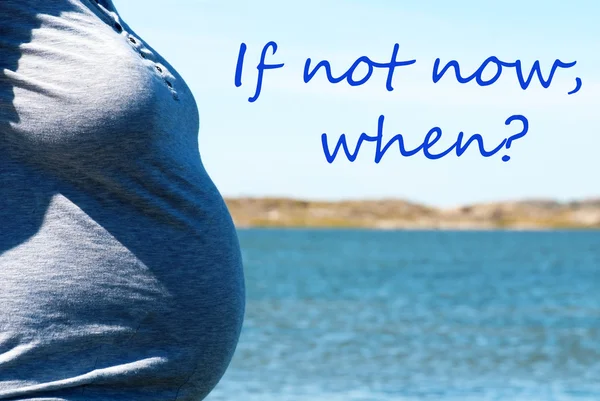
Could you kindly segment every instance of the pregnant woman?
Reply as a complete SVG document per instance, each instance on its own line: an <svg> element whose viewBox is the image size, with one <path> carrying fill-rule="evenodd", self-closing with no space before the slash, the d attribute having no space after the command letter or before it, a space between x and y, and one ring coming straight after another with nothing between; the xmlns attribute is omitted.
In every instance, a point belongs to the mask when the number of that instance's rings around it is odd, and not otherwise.
<svg viewBox="0 0 600 401"><path fill-rule="evenodd" d="M192 94L181 76L121 18L111 0L0 0L0 400L89 401L195 401L203 399L222 377L234 353L244 317L245 299L244 278L238 239L227 206L202 165L198 147L199 114Z"/></svg>

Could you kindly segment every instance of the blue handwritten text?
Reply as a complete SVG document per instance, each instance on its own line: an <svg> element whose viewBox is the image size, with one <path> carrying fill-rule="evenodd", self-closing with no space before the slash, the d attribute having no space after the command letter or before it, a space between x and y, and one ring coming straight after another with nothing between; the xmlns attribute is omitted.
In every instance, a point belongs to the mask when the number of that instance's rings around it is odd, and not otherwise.
<svg viewBox="0 0 600 401"><path fill-rule="evenodd" d="M437 127L432 128L427 134L422 144L414 149L410 150L406 148L402 134L397 134L382 147L383 143L383 135L384 117L382 114L378 120L377 136L371 136L365 133L361 134L357 142L354 152L350 152L345 134L341 135L333 151L330 151L326 132L322 134L322 145L326 160L330 163L334 162L341 147L350 163L356 160L362 144L365 142L376 142L375 159L375 163L379 163L382 159L384 155L395 142L398 142L399 151L401 156L408 157L412 156L422 151L425 157L432 160L438 159L444 157L455 149L457 157L461 157L472 142L477 142L480 154L484 157L488 157L492 156L504 148L509 149L514 141L525 136L529 128L528 120L523 115L513 115L506 120L505 125L509 125L514 121L520 121L523 125L523 129L518 133L504 140L492 150L486 150L482 136L479 134L474 134L463 145L464 133L460 132L457 139L451 147L439 153L431 153L430 148L438 142L442 136L442 132L441 128ZM506 155L501 158L505 162L510 161L510 156Z"/></svg>
<svg viewBox="0 0 600 401"><path fill-rule="evenodd" d="M458 82L462 84L468 83L474 79L479 86L486 86L494 84L500 77L504 68L515 68L517 77L520 85L524 91L528 88L533 78L534 74L536 74L541 84L544 88L548 88L551 84L557 68L562 68L567 69L575 66L576 62L565 63L559 60L555 61L552 66L547 80L543 77L539 60L535 61L531 69L527 78L524 77L522 65L520 59L513 62L504 62L493 56L486 59L476 71L472 75L464 77L461 75L459 62L453 59L445 65L440 72L440 58L436 59L434 65L432 78L434 83L438 83L451 66L454 69L455 75ZM492 64L495 65L495 74L491 79L484 80L482 76L487 67ZM567 94L571 95L578 92L582 86L582 82L580 78L576 78L576 88Z"/></svg>

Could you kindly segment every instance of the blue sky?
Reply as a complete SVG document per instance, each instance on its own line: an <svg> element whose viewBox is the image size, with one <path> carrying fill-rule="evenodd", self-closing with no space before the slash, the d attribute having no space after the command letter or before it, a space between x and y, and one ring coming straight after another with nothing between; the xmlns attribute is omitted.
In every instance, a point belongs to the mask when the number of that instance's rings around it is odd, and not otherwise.
<svg viewBox="0 0 600 401"><path fill-rule="evenodd" d="M287 196L310 199L401 198L442 206L497 200L550 197L563 200L599 196L600 100L600 4L596 1L506 1L491 3L476 1L434 1L330 0L293 2L271 1L180 0L169 2L150 0L113 0L125 22L176 68L193 91L201 112L200 151L206 169L224 196ZM420 145L430 128L440 127L444 134L434 149L444 150L452 144L462 130L467 138L479 132L491 149L518 130L518 125L506 127L504 121L513 114L523 114L529 121L529 134L515 142L509 151L484 159L474 146L459 158L452 154L438 160L428 160L422 153L406 158L392 147L379 164L374 163L374 144L364 144L355 163L339 158L332 164L327 163L321 144L321 134L327 133L332 144L344 132L352 146L363 132L375 136L378 116L385 115L384 142L401 133L411 148ZM434 60L439 57L443 63L455 58L467 72L472 72L490 55L511 63L519 59L528 70L536 59L542 63L542 71L547 75L554 60L577 61L575 68L558 70L550 88L544 89L535 79L528 90L521 90L513 69L506 69L494 85L459 84L449 75L434 85L430 78ZM386 71L376 71L366 85L352 88L345 83L331 85L321 74L306 85L302 78L305 59L330 60L337 76L343 74L360 55L382 63L390 60L395 42L400 44L399 59L417 61L414 65L396 70L393 93L385 90ZM262 95L254 104L247 101L255 92L258 59L264 44L275 40L280 50L266 60L271 63L286 63L284 68L265 72ZM235 88L234 77L240 43L248 44L242 87ZM577 76L584 81L580 92L569 97ZM512 156L508 164L501 161L504 154Z"/></svg>

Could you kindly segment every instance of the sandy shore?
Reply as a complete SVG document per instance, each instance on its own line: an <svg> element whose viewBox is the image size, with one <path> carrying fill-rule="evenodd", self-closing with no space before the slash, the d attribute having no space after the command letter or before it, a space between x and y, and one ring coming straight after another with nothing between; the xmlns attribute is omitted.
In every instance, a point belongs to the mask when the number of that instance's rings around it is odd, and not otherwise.
<svg viewBox="0 0 600 401"><path fill-rule="evenodd" d="M526 200L475 204L452 208L438 208L402 200L387 199L381 200L343 201L328 202L282 198L227 198L226 202L237 227L349 227L381 229L430 229L463 230L507 229L524 230L567 229L600 229L600 198L561 203L553 200Z"/></svg>

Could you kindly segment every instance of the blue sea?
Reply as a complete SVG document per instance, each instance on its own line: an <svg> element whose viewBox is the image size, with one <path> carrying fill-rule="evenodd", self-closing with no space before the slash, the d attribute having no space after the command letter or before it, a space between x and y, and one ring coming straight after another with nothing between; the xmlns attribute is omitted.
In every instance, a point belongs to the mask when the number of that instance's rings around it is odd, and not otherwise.
<svg viewBox="0 0 600 401"><path fill-rule="evenodd" d="M247 303L245 323L236 354L227 372L207 401L409 401L424 400L457 401L600 401L600 232L494 232L248 229L239 231L245 264Z"/></svg>

